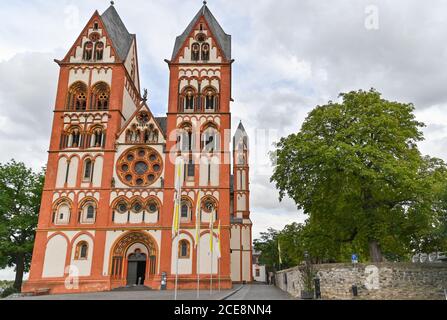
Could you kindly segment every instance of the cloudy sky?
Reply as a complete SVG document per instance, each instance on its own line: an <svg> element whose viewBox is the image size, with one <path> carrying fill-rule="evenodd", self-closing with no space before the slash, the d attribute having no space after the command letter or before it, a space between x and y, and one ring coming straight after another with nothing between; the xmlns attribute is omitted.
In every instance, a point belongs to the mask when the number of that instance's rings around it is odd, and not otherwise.
<svg viewBox="0 0 447 320"><path fill-rule="evenodd" d="M281 228L288 223L305 219L290 200L279 203L277 190L268 182L272 171L267 154L272 148L272 143L282 136L298 131L308 112L315 106L337 98L338 94L350 90L376 88L388 99L415 103L418 119L426 123L425 134L426 140L419 146L423 152L447 160L447 120L445 116L447 105L447 22L445 18L447 3L442 0L432 0L428 3L418 0L280 0L209 0L208 5L226 32L233 35L234 78L232 111L234 129L241 119L251 137L252 155L251 188L251 207L255 237L268 227ZM0 149L0 163L15 158L37 169L46 164L58 69L53 59L62 59L94 11L103 12L110 3L105 0L18 0L14 1L0 0ZM184 30L202 4L200 0L116 0L115 5L129 31L137 34L142 87L148 88L151 108L156 115L166 114L167 104L168 68L163 60L171 56L175 38ZM0 278L7 276L0 271Z"/></svg>

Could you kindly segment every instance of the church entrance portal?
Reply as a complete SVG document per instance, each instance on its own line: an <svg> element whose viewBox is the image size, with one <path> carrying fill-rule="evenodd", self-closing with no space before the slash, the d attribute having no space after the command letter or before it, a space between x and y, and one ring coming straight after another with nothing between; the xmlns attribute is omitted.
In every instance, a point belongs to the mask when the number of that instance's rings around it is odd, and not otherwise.
<svg viewBox="0 0 447 320"><path fill-rule="evenodd" d="M137 252L132 254L128 257L127 280L127 286L139 285L143 285L144 283L146 273L147 257L144 253Z"/></svg>

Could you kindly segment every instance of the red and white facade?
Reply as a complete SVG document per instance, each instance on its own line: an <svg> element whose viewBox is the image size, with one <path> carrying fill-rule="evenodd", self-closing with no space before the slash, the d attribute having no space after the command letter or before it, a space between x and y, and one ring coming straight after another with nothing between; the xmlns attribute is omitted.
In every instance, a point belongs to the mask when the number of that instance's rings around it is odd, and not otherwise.
<svg viewBox="0 0 447 320"><path fill-rule="evenodd" d="M209 288L211 276L216 289L220 282L221 288L231 288L233 282L252 282L252 247L249 196L248 138L241 123L235 134L232 153L230 149L231 125L231 37L226 35L205 4L182 35L177 38L172 58L167 62L170 74L169 96L167 117L159 118L154 117L140 88L136 35L129 34L114 7L110 7L101 15L95 12L65 58L59 61L60 71L45 184L29 279L23 286L24 293L48 288L53 293L104 291L128 285L143 284L154 289L160 289L162 276L166 273L168 290L173 288L176 271L176 254L178 258L179 288L195 290L199 276L202 288ZM179 245L173 240L171 230L174 207L175 160L181 156L186 164L183 179ZM202 221L199 252L195 243L195 214L199 190L203 195L200 211ZM210 254L210 236L217 247L217 229L220 221L221 255ZM214 213L215 233L210 235L209 221Z"/></svg>

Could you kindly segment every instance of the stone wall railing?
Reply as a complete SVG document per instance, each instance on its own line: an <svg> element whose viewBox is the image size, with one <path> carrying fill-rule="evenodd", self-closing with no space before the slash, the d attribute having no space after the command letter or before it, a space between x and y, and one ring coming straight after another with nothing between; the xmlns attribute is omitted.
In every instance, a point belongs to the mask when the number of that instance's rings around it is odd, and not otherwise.
<svg viewBox="0 0 447 320"><path fill-rule="evenodd" d="M379 264L359 264L354 267L352 264L334 264L312 265L320 281L322 299L353 299L352 286L356 285L358 289L358 299L381 299L402 300L407 299L446 300L445 292L447 288L447 263L427 264L395 263L383 263ZM276 286L296 297L300 297L303 286L303 278L298 266L291 269L281 271L276 274Z"/></svg>

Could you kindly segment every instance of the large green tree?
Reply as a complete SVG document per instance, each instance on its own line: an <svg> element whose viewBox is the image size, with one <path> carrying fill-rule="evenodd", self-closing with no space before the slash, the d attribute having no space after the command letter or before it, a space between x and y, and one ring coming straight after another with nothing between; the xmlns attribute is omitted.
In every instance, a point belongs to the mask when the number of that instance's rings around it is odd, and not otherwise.
<svg viewBox="0 0 447 320"><path fill-rule="evenodd" d="M0 268L8 267L15 267L16 275L14 285L15 289L20 290L23 278L23 274L29 270L31 258L39 212L44 180L44 171L36 173L31 170L22 163L18 163L13 160L3 165L0 163Z"/></svg>
<svg viewBox="0 0 447 320"><path fill-rule="evenodd" d="M384 100L376 90L372 89L367 92L361 90L340 95L340 102L330 102L326 105L316 107L307 117L300 132L281 139L274 153L275 167L271 180L279 190L281 199L288 195L309 217L306 227L308 246L316 246L317 251L323 248L315 243L321 241L327 244L328 252L318 252L325 259L339 259L340 255L349 255L348 251L360 253L375 262L383 261L383 254L402 256L421 245L422 237L432 233L431 226L436 216L435 195L445 179L445 164L440 160L423 157L416 146L424 138L421 129L424 125L415 119L414 105Z"/></svg>

